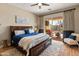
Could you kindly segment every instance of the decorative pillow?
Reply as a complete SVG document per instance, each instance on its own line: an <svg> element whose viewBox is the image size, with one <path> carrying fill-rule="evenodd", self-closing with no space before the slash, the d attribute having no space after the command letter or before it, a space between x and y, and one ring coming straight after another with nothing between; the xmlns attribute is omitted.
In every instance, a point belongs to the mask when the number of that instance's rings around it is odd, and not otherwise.
<svg viewBox="0 0 79 59"><path fill-rule="evenodd" d="M29 29L25 29L25 34L29 34Z"/></svg>
<svg viewBox="0 0 79 59"><path fill-rule="evenodd" d="M15 35L25 34L25 31L23 30L15 30Z"/></svg>
<svg viewBox="0 0 79 59"><path fill-rule="evenodd" d="M76 40L76 36L74 35L70 35L69 38L75 40Z"/></svg>
<svg viewBox="0 0 79 59"><path fill-rule="evenodd" d="M34 33L34 30L33 29L29 29L29 33Z"/></svg>

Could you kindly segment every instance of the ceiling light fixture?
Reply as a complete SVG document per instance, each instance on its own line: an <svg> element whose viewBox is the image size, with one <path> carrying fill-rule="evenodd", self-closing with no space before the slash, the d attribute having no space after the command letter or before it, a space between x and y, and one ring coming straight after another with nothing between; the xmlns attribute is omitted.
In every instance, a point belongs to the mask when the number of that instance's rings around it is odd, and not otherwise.
<svg viewBox="0 0 79 59"><path fill-rule="evenodd" d="M33 6L37 6L35 5L39 6L39 8L40 10L42 6L51 6L49 4L43 3L38 3L30 5Z"/></svg>
<svg viewBox="0 0 79 59"><path fill-rule="evenodd" d="M42 6L42 4L40 3L38 3L38 6Z"/></svg>

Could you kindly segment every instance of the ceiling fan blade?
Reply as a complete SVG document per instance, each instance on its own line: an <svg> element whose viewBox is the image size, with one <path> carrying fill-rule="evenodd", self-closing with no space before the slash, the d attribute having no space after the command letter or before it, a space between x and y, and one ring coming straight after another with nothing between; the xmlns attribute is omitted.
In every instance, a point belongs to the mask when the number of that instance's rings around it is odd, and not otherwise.
<svg viewBox="0 0 79 59"><path fill-rule="evenodd" d="M41 4L44 6L49 6L49 4L43 3Z"/></svg>
<svg viewBox="0 0 79 59"><path fill-rule="evenodd" d="M32 4L31 6L39 5L38 4L37 2L36 4Z"/></svg>
<svg viewBox="0 0 79 59"><path fill-rule="evenodd" d="M41 6L39 6L39 9L41 9Z"/></svg>

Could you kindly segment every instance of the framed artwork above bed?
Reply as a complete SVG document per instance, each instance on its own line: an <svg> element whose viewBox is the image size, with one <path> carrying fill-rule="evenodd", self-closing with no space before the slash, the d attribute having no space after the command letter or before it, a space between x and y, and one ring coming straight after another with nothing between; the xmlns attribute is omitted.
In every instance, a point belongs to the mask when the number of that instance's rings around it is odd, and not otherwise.
<svg viewBox="0 0 79 59"><path fill-rule="evenodd" d="M24 24L28 23L29 19L27 19L23 17L15 16L15 23L20 24Z"/></svg>

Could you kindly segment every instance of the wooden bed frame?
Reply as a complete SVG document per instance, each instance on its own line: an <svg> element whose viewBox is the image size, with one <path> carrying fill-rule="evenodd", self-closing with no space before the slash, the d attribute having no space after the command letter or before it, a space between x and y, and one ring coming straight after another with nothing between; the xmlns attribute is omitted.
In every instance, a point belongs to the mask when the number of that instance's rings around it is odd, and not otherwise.
<svg viewBox="0 0 79 59"><path fill-rule="evenodd" d="M29 52L29 56L37 56L38 55L51 44L51 41L52 40L48 39L44 41L31 48L30 48ZM12 38L14 35L14 31L17 30L23 30L28 28L32 28L32 26L10 26L11 34L11 45L15 47L21 52L25 55L27 54L27 52L23 50L23 48L19 46L16 46L16 45L12 43Z"/></svg>

